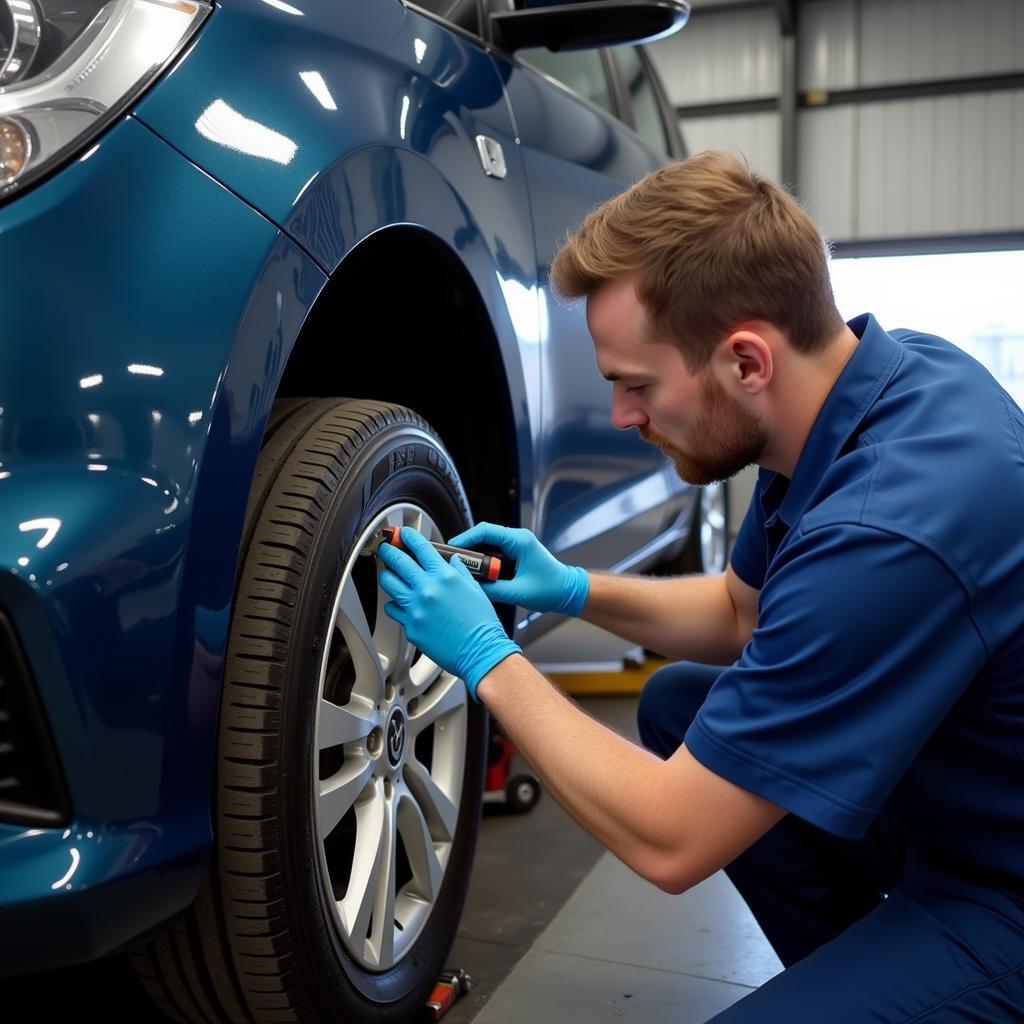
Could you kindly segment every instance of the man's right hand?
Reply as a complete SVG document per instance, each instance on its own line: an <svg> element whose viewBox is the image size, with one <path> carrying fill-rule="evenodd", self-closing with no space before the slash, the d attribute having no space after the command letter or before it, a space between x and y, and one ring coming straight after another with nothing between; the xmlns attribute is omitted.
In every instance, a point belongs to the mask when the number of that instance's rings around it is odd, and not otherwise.
<svg viewBox="0 0 1024 1024"><path fill-rule="evenodd" d="M507 557L518 562L513 579L480 584L491 601L519 605L533 611L552 611L578 617L585 606L589 592L589 578L584 568L567 566L553 556L529 530L508 528L483 522L450 539L450 545L471 549L482 544L494 545Z"/></svg>

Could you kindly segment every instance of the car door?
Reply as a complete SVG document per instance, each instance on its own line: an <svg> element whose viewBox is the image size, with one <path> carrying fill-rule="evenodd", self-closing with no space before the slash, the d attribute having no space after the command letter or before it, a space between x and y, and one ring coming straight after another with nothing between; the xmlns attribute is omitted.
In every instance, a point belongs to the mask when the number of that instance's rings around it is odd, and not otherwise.
<svg viewBox="0 0 1024 1024"><path fill-rule="evenodd" d="M513 58L496 55L515 118L531 199L542 331L543 428L537 475L542 482L534 529L559 556L593 567L621 566L677 518L685 488L659 451L641 441L635 431L616 431L610 420L611 385L598 374L582 302L567 306L551 295L548 266L567 235L594 208L664 162L675 148L637 48L622 48L623 60L612 50L551 51L544 49L519 50ZM648 142L624 123L636 109L649 138Z"/></svg>

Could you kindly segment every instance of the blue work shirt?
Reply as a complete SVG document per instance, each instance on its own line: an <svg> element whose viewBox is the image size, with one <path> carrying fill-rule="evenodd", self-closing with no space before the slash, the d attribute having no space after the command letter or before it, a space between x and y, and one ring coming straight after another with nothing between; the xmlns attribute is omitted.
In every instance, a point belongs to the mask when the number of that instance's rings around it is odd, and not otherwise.
<svg viewBox="0 0 1024 1024"><path fill-rule="evenodd" d="M684 738L690 753L714 772L834 834L859 838L881 810L897 815L908 841L908 861L1024 893L1024 414L980 364L944 339L903 330L886 333L871 314L848 323L861 340L821 408L791 478L763 470L730 560L738 577L760 591L758 624L737 662L720 676Z"/></svg>

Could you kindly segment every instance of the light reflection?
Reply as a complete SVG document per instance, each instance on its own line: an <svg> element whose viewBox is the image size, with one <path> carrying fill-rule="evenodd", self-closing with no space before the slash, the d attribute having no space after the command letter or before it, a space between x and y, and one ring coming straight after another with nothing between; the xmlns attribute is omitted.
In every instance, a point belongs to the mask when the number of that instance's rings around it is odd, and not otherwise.
<svg viewBox="0 0 1024 1024"><path fill-rule="evenodd" d="M422 63L428 46L424 40L417 38L414 41L414 50L417 63Z"/></svg>
<svg viewBox="0 0 1024 1024"><path fill-rule="evenodd" d="M504 278L498 273L498 280L515 330L521 341L532 344L540 344L547 340L549 329L549 321L547 305L544 295L538 287L532 286L528 288L514 278Z"/></svg>
<svg viewBox="0 0 1024 1024"><path fill-rule="evenodd" d="M85 389L100 385L103 381L103 374L96 374L80 379L79 384L80 388Z"/></svg>
<svg viewBox="0 0 1024 1024"><path fill-rule="evenodd" d="M158 367L142 364L130 364L127 368L129 373L140 375L156 376L158 377L164 375L164 370Z"/></svg>
<svg viewBox="0 0 1024 1024"><path fill-rule="evenodd" d="M406 136L406 125L410 104L410 98L407 94L403 96L402 108L400 116L400 137L404 140Z"/></svg>
<svg viewBox="0 0 1024 1024"><path fill-rule="evenodd" d="M88 464L86 468L91 471L108 471L108 466L104 464L90 463L92 464Z"/></svg>
<svg viewBox="0 0 1024 1024"><path fill-rule="evenodd" d="M11 476L11 471L4 471L0 473L0 479L5 479Z"/></svg>
<svg viewBox="0 0 1024 1024"><path fill-rule="evenodd" d="M281 0L263 0L267 5L288 14L296 16L304 16L304 12Z"/></svg>
<svg viewBox="0 0 1024 1024"><path fill-rule="evenodd" d="M142 482L154 487L158 487L158 483L151 478L141 478Z"/></svg>
<svg viewBox="0 0 1024 1024"><path fill-rule="evenodd" d="M87 417L90 422L95 426L98 426L100 422L100 416L97 414L88 414Z"/></svg>
<svg viewBox="0 0 1024 1024"><path fill-rule="evenodd" d="M306 71L298 73L300 78L320 104L329 111L337 111L337 105L325 81L320 73L316 71Z"/></svg>
<svg viewBox="0 0 1024 1024"><path fill-rule="evenodd" d="M23 556L19 557L17 561L19 566L24 567L28 566L30 560L27 557Z"/></svg>
<svg viewBox="0 0 1024 1024"><path fill-rule="evenodd" d="M60 529L62 522L59 518L49 517L45 517L19 523L19 531L24 532L32 530L44 530L43 536L37 541L36 547L40 549L44 548L50 544Z"/></svg>
<svg viewBox="0 0 1024 1024"><path fill-rule="evenodd" d="M152 410L152 416L153 422L159 424L162 418L162 414L156 410Z"/></svg>
<svg viewBox="0 0 1024 1024"><path fill-rule="evenodd" d="M59 572L66 570L69 566L69 563L65 562L58 565L56 571Z"/></svg>
<svg viewBox="0 0 1024 1024"><path fill-rule="evenodd" d="M193 425L201 421L203 417L203 411L195 411L188 414L188 422Z"/></svg>
<svg viewBox="0 0 1024 1024"><path fill-rule="evenodd" d="M242 153L263 158L284 165L289 164L295 156L297 144L285 136L262 124L245 116L232 108L225 101L218 99L205 110L195 124L197 131L203 136L213 142Z"/></svg>
<svg viewBox="0 0 1024 1024"><path fill-rule="evenodd" d="M52 884L51 889L55 890L64 887L70 880L78 868L80 861L80 855L76 848L71 848L70 851L72 862L70 869L65 876ZM66 832L66 836L70 834Z"/></svg>

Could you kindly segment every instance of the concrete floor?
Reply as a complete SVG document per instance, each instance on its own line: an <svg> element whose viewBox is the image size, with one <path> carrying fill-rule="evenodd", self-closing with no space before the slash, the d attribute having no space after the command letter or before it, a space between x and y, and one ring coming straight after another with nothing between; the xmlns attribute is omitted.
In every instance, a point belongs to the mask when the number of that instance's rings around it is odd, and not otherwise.
<svg viewBox="0 0 1024 1024"><path fill-rule="evenodd" d="M575 826L550 798L545 798L526 816L488 817L483 821L474 877L450 964L466 968L478 985L446 1015L446 1024L552 1024L584 1020L591 1024L632 1020L646 1024L701 1024L782 970L781 965L728 879L721 872L681 896L668 896L637 876ZM585 710L633 740L636 698L591 697L578 701Z"/></svg>
<svg viewBox="0 0 1024 1024"><path fill-rule="evenodd" d="M473 991L447 1014L445 1024L552 1024L633 1021L648 1024L700 1024L736 1001L782 969L730 882L720 873L679 897L667 896L632 873L577 827L546 794L528 815L512 815L495 806L486 807L468 899L449 964L465 968L476 981ZM148 1006L130 977L117 963L54 972L34 978L0 981L4 1018L14 1022L89 1010L104 1021L150 1024L165 1020ZM607 661L615 645L583 632L576 623L528 653L548 669L586 649L586 660ZM591 697L578 701L585 710L634 740L636 697Z"/></svg>

